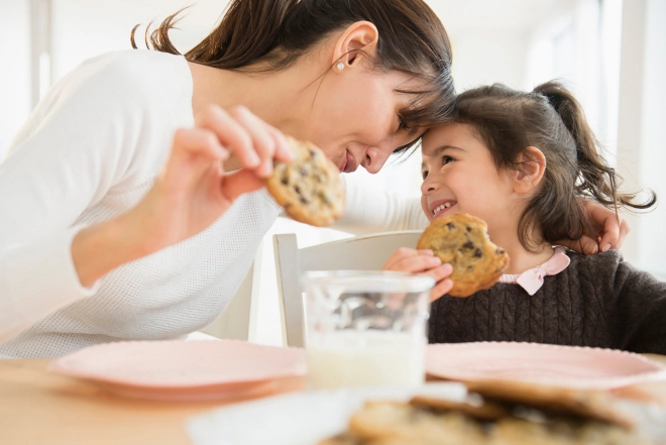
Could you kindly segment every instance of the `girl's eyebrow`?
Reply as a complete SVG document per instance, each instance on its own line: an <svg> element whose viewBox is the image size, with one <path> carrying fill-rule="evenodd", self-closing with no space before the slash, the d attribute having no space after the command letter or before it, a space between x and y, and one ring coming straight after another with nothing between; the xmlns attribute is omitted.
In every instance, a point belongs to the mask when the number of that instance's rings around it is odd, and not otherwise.
<svg viewBox="0 0 666 445"><path fill-rule="evenodd" d="M444 150L451 149L463 151L465 150L461 148L456 146L450 145L444 145L437 147L430 156L437 156L441 154Z"/></svg>

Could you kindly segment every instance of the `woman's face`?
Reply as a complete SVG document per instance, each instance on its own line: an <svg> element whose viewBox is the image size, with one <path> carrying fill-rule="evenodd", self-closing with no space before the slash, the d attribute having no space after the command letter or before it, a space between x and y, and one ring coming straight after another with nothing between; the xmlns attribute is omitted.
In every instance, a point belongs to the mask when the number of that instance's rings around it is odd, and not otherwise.
<svg viewBox="0 0 666 445"><path fill-rule="evenodd" d="M514 202L513 183L510 176L505 170L497 168L489 150L475 135L472 128L467 124L453 123L431 129L424 136L422 146L423 161L422 208L430 221L443 216L464 212L478 217L486 221L492 238L492 231L501 227L512 227Z"/></svg>
<svg viewBox="0 0 666 445"><path fill-rule="evenodd" d="M341 71L332 70L326 74L317 93L305 131L304 137L316 143L338 167L341 172L354 172L360 165L372 174L377 173L393 151L414 141L424 132L425 128L405 128L399 117L399 112L413 100L413 95L398 93L396 89L416 89L421 81L399 72L386 72L359 64L348 65Z"/></svg>

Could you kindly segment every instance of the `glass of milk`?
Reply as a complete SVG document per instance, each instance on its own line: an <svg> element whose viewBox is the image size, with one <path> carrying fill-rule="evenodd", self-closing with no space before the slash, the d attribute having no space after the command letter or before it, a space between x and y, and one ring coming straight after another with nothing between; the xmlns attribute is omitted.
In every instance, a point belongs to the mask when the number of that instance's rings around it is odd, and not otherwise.
<svg viewBox="0 0 666 445"><path fill-rule="evenodd" d="M429 313L429 291L435 282L430 276L386 271L317 271L306 273L302 280L305 296L306 344L309 370L308 375L309 386L314 389L359 386L399 386L408 387L421 385L424 381L425 354L427 342L426 330Z"/></svg>

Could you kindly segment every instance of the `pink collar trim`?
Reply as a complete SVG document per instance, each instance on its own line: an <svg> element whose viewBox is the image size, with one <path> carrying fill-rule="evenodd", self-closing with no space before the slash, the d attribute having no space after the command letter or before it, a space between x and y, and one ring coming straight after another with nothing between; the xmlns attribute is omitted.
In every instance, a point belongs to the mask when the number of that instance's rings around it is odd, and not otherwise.
<svg viewBox="0 0 666 445"><path fill-rule="evenodd" d="M570 258L566 255L564 246L556 246L553 256L546 262L536 267L519 274L504 274L500 277L499 282L504 283L514 283L519 285L525 289L529 295L534 295L543 285L545 276L550 276L558 274L568 267L570 263Z"/></svg>

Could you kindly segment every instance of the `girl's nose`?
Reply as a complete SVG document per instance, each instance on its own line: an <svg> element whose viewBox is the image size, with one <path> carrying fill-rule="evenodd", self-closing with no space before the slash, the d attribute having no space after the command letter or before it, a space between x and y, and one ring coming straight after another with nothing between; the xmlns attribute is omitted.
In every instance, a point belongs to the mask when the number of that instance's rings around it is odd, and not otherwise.
<svg viewBox="0 0 666 445"><path fill-rule="evenodd" d="M424 180L421 186L421 190L423 195L426 195L436 190L437 190L438 186L436 182L436 181L433 180L431 176L427 176Z"/></svg>

